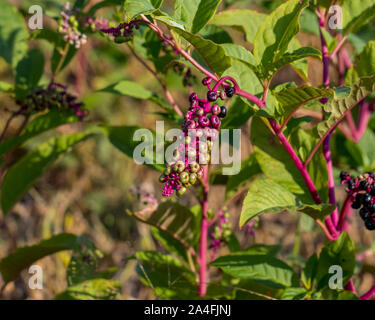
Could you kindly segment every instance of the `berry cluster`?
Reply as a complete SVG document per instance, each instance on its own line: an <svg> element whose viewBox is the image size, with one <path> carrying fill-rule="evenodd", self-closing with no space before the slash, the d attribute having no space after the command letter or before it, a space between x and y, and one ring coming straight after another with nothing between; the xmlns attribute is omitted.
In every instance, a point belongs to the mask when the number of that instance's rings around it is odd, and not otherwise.
<svg viewBox="0 0 375 320"><path fill-rule="evenodd" d="M352 175L346 172L341 172L340 175L341 184L347 184L347 188L346 190L353 200L352 207L354 209L360 209L359 213L361 218L364 220L366 228L369 230L375 230L375 176L374 172L368 172L364 174L357 177L352 177Z"/></svg>
<svg viewBox="0 0 375 320"><path fill-rule="evenodd" d="M165 183L162 193L163 196L170 196L175 190L179 197L184 194L188 188L195 184L198 179L202 178L203 174L203 167L200 165L208 165L210 162L210 153L213 146L213 142L218 138L218 132L221 126L221 119L226 116L227 111L225 106L220 106L214 102L221 96L217 92L210 89L207 95L208 99L202 99L194 92L189 96L190 106L184 117L185 119L182 125L183 137L181 137L183 142L174 154L174 162L168 165L164 172L160 177L160 182ZM226 87L226 93L225 97L233 96L235 89L231 87ZM205 78L203 81L204 86L212 82L212 78ZM194 132L194 139L188 134Z"/></svg>
<svg viewBox="0 0 375 320"><path fill-rule="evenodd" d="M134 20L127 23L120 23L117 27L113 27L100 29L100 31L106 34L113 36L116 43L122 43L127 42L131 40L133 35L133 29L139 29L139 24L140 20Z"/></svg>
<svg viewBox="0 0 375 320"><path fill-rule="evenodd" d="M220 211L219 214L219 221L217 225L215 227L214 232L211 233L211 241L210 248L214 251L212 252L213 258L216 254L216 251L220 248L221 244L225 243L229 238L230 237L232 232L231 231L232 226L228 219L229 219L229 213Z"/></svg>
<svg viewBox="0 0 375 320"><path fill-rule="evenodd" d="M85 21L84 25L85 29L86 27L89 28L92 32L96 32L95 31L108 28L108 19L103 19L103 17L95 18L90 17Z"/></svg>
<svg viewBox="0 0 375 320"><path fill-rule="evenodd" d="M65 4L64 9L61 13L62 19L59 24L58 30L63 36L64 41L68 42L73 45L78 49L87 42L87 36L79 31L79 23L75 15L77 11L71 8L69 2Z"/></svg>
<svg viewBox="0 0 375 320"><path fill-rule="evenodd" d="M19 107L18 111L16 111L15 115L23 115L27 116L39 112L52 109L64 109L73 111L79 118L81 121L88 113L88 111L83 109L83 103L75 101L77 98L67 92L67 87L59 83L51 82L46 89L42 88L39 88L28 94L25 98L16 100L16 103Z"/></svg>

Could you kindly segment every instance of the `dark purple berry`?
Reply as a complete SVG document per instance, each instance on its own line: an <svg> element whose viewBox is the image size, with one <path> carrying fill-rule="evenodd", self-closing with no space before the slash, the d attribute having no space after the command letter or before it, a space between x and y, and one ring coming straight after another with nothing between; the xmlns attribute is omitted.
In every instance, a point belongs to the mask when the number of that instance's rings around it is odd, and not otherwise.
<svg viewBox="0 0 375 320"><path fill-rule="evenodd" d="M354 201L351 206L353 209L359 209L361 207L361 203L357 201Z"/></svg>
<svg viewBox="0 0 375 320"><path fill-rule="evenodd" d="M218 97L217 93L214 91L208 91L207 94L207 99L212 102L216 101Z"/></svg>
<svg viewBox="0 0 375 320"><path fill-rule="evenodd" d="M362 204L363 196L363 194L359 193L358 192L355 198L355 202L357 202L361 204Z"/></svg>
<svg viewBox="0 0 375 320"><path fill-rule="evenodd" d="M208 86L210 83L211 85L212 79L213 78L207 77L203 79L202 82L203 85Z"/></svg>
<svg viewBox="0 0 375 320"><path fill-rule="evenodd" d="M359 187L361 190L367 191L368 187L369 187L369 183L365 180L364 180L360 182Z"/></svg>
<svg viewBox="0 0 375 320"><path fill-rule="evenodd" d="M227 87L225 88L225 92L228 98L229 96L229 98L233 97L234 93L235 95L235 90L234 88L229 86L230 87Z"/></svg>
<svg viewBox="0 0 375 320"><path fill-rule="evenodd" d="M340 178L341 182L345 180L347 179L345 178L347 178L349 174L346 172L342 171L341 173L340 171Z"/></svg>
<svg viewBox="0 0 375 320"><path fill-rule="evenodd" d="M351 190L355 188L355 180L354 179L350 179L349 181L348 179L348 189Z"/></svg>
<svg viewBox="0 0 375 320"><path fill-rule="evenodd" d="M375 220L372 218L370 218L365 221L365 225L368 230L375 230Z"/></svg>
<svg viewBox="0 0 375 320"><path fill-rule="evenodd" d="M227 110L225 106L221 106L220 108L220 112L218 116L221 118L225 118L226 114L227 114Z"/></svg>
<svg viewBox="0 0 375 320"><path fill-rule="evenodd" d="M367 205L371 203L372 197L370 194L365 194L363 197L362 201L364 205Z"/></svg>
<svg viewBox="0 0 375 320"><path fill-rule="evenodd" d="M195 101L196 101L196 100L198 96L196 93L192 93L189 97L189 100L191 104Z"/></svg>
<svg viewBox="0 0 375 320"><path fill-rule="evenodd" d="M195 129L197 125L197 123L193 120L188 120L186 123L187 130L188 129Z"/></svg>
<svg viewBox="0 0 375 320"><path fill-rule="evenodd" d="M371 216L369 212L366 208L361 208L359 212L360 217L364 220L368 219L370 216L371 218Z"/></svg>
<svg viewBox="0 0 375 320"><path fill-rule="evenodd" d="M218 127L220 126L221 122L221 121L218 116L213 114L214 115L211 115L210 119L212 126L217 128Z"/></svg>
<svg viewBox="0 0 375 320"><path fill-rule="evenodd" d="M375 213L375 203L372 203L367 206L367 207L370 212L371 213L373 213L371 214Z"/></svg>
<svg viewBox="0 0 375 320"><path fill-rule="evenodd" d="M371 189L370 194L373 196L375 196L375 186L371 186Z"/></svg>
<svg viewBox="0 0 375 320"><path fill-rule="evenodd" d="M199 121L199 123L202 127L206 127L209 126L210 122L210 120L205 116L201 116L198 121Z"/></svg>

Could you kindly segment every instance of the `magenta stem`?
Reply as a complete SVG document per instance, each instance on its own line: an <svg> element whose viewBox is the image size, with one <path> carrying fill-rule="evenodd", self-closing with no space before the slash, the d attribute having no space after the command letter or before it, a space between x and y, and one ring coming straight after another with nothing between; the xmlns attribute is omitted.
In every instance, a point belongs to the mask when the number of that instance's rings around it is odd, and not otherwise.
<svg viewBox="0 0 375 320"><path fill-rule="evenodd" d="M329 199L329 203L336 206L335 185L334 180L333 169L330 146L331 133L326 136L323 142L323 155L327 164L328 176ZM323 83L328 89L330 81L329 72L330 59L327 46L321 29L325 28L325 24L323 16L319 13L318 17L320 28L320 37L322 49L323 73ZM339 218L338 211L337 207L331 214L331 221L336 228ZM324 99L320 102L326 103L328 99Z"/></svg>
<svg viewBox="0 0 375 320"><path fill-rule="evenodd" d="M348 195L345 201L341 210L340 217L337 227L338 232L340 233L347 229L348 227L348 220L351 217L353 210L351 206L351 205L353 201L352 196Z"/></svg>
<svg viewBox="0 0 375 320"><path fill-rule="evenodd" d="M360 300L370 300L375 294L375 284L369 291L360 297Z"/></svg>
<svg viewBox="0 0 375 320"><path fill-rule="evenodd" d="M345 290L347 290L353 292L354 294L358 294L357 293L354 286L353 281L351 278L348 283L345 286Z"/></svg>
<svg viewBox="0 0 375 320"><path fill-rule="evenodd" d="M200 268L199 281L199 296L205 296L207 288L207 250L208 230L209 224L207 212L208 212L208 194L209 190L208 177L208 167L204 165L204 172L202 182L203 180L203 195L201 204L202 210L202 214L201 229L200 238L199 261Z"/></svg>

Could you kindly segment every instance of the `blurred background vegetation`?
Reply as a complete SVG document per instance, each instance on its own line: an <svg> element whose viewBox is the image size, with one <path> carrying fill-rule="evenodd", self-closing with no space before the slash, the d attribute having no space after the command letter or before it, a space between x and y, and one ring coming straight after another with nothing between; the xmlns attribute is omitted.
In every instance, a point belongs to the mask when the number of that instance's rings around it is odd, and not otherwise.
<svg viewBox="0 0 375 320"><path fill-rule="evenodd" d="M126 259L139 250L165 250L156 243L148 226L140 224L126 214L126 210L134 211L140 208L139 200L128 190L138 186L161 201L161 186L158 181L159 173L135 164L132 159L125 156L112 146L106 138L98 136L77 146L73 151L59 159L58 163L43 176L5 219L0 216L0 257L6 256L18 247L35 243L54 234L66 232L78 235L86 234L103 254L97 270L104 270L114 267L114 278L120 282L122 299L148 299L155 298L151 290L139 282L134 269L137 261ZM78 52L71 64L55 80L69 85L69 89L83 100L90 112L84 123L104 123L112 125L135 125L155 129L155 120L160 120L160 108L153 103L96 91L120 80L126 79L138 82L148 89L164 95L157 81L131 53L127 45L117 45L96 34ZM310 256L324 241L324 236L316 229L308 218L289 214L263 215L250 234L238 229L238 220L244 193L234 201L229 209L232 224L241 241L242 247L246 247L254 243L283 244L282 257L290 261ZM71 253L65 251L42 259L38 263L44 270L44 290L30 290L27 285L29 276L26 270L5 288L3 299L51 299L66 288L66 268L69 262ZM79 123L63 126L34 138L4 160L4 166L9 166L30 149L53 135L78 131L85 124ZM284 1L225 0L219 8L247 8L267 13ZM365 291L374 281L375 260L373 248L362 253L359 263L364 265L361 283L357 283L359 291ZM181 107L186 110L188 103L188 91L183 85L181 77L170 71L166 77L168 86ZM66 1L11 0L26 16L30 5L39 4L46 10L53 11L58 14ZM352 239L368 247L374 242L374 234L364 228L358 217L354 215L350 235ZM45 75L50 74L52 47L47 41L30 41L31 47L42 49L46 59ZM286 67L274 78L274 84L291 81L301 85L302 81L292 68ZM210 194L209 205L213 211L219 209L225 190L224 186L214 185ZM309 79L312 85L321 84L321 63L309 58ZM4 108L14 109L14 101L5 94L1 94L0 127L4 126L7 113ZM251 152L248 121L242 128L242 159L246 158ZM320 48L317 35L302 31L298 36L302 45ZM12 82L11 73L7 64L0 59L0 80ZM354 154L347 152L341 162L357 170L358 164ZM235 42L247 46L242 33L225 28ZM189 192L180 199L184 204L192 206L198 202ZM96 14L112 20L113 9L102 9ZM45 17L44 25L56 29L57 25L52 19ZM15 121L8 135L14 134L20 124ZM339 202L344 198L343 188L339 188ZM348 51L354 53L354 48L348 44ZM173 7L173 1L166 1L167 6ZM202 76L194 72L199 83ZM99 1L91 1L91 6Z"/></svg>

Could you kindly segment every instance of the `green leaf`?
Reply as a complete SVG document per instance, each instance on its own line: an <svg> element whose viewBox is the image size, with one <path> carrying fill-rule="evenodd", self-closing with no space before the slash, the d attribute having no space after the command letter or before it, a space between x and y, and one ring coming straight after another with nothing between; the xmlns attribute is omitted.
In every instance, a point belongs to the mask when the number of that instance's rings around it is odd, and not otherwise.
<svg viewBox="0 0 375 320"><path fill-rule="evenodd" d="M161 4L162 4L162 0L126 0L124 6L124 11L129 20L131 20L141 14L149 14L160 8Z"/></svg>
<svg viewBox="0 0 375 320"><path fill-rule="evenodd" d="M103 279L93 279L91 280L87 280L78 284L69 287L63 292L58 294L55 298L55 300L114 300L119 295L121 291L121 287L119 282L111 280Z"/></svg>
<svg viewBox="0 0 375 320"><path fill-rule="evenodd" d="M62 37L58 32L51 29L43 28L45 29L35 30L30 34L30 40L45 40L52 44L56 47L61 48L63 47L65 43Z"/></svg>
<svg viewBox="0 0 375 320"><path fill-rule="evenodd" d="M229 176L228 181L226 185L226 189L225 198L228 199L232 198L238 191L246 187L252 180L255 176L261 173L261 170L254 154L253 154L241 163L241 169L238 174Z"/></svg>
<svg viewBox="0 0 375 320"><path fill-rule="evenodd" d="M36 87L38 84L43 74L44 68L44 58L43 54L40 50L34 49L27 52L23 59L18 62L16 69L16 85L27 91Z"/></svg>
<svg viewBox="0 0 375 320"><path fill-rule="evenodd" d="M153 236L170 252L176 255L182 257L186 262L187 258L186 250L182 243L174 238L166 232L154 227L151 228Z"/></svg>
<svg viewBox="0 0 375 320"><path fill-rule="evenodd" d="M9 93L13 92L14 88L12 84L8 83L9 82L0 81L0 92L5 92Z"/></svg>
<svg viewBox="0 0 375 320"><path fill-rule="evenodd" d="M316 13L311 10L307 9L302 11L300 18L300 29L303 31L311 33L317 36L319 36L319 24Z"/></svg>
<svg viewBox="0 0 375 320"><path fill-rule="evenodd" d="M301 280L306 289L310 290L311 289L315 279L317 271L318 265L318 257L316 253L314 253L307 261L305 266L302 271L301 276Z"/></svg>
<svg viewBox="0 0 375 320"><path fill-rule="evenodd" d="M367 43L356 62L356 65L355 70L356 70L359 77L370 76L375 74L375 41L371 41Z"/></svg>
<svg viewBox="0 0 375 320"><path fill-rule="evenodd" d="M211 69L220 76L229 68L232 64L231 58L227 55L224 49L219 45L210 40L207 40L198 35L194 35L190 33L177 28L174 28L175 31L193 45L198 53L200 54Z"/></svg>
<svg viewBox="0 0 375 320"><path fill-rule="evenodd" d="M87 236L82 236L77 239L78 245L72 254L66 271L66 277L67 283L69 287L90 279L99 278L93 273L95 273L99 260L103 257L102 253L98 250L93 242Z"/></svg>
<svg viewBox="0 0 375 320"><path fill-rule="evenodd" d="M63 43L61 48L59 47L55 47L52 57L51 62L51 69L53 73L59 72L63 70L71 61L74 57L78 50L74 46L69 44L70 43ZM63 52L65 49L65 45L67 49L67 53L65 55ZM60 64L61 59L63 62ZM59 68L58 70L56 69Z"/></svg>
<svg viewBox="0 0 375 320"><path fill-rule="evenodd" d="M209 1L205 0L201 0L198 7L192 23L191 32L194 34L200 31L209 21L215 13L219 4L220 4L221 0L211 0Z"/></svg>
<svg viewBox="0 0 375 320"><path fill-rule="evenodd" d="M192 211L176 202L168 201L162 203L158 206L157 210L149 214L139 213L132 213L127 210L127 213L142 222L155 227L165 232L183 244L185 248L193 247L197 242L199 238L199 232L200 220Z"/></svg>
<svg viewBox="0 0 375 320"><path fill-rule="evenodd" d="M180 262L172 256L153 251L138 251L132 259L136 259L138 263L136 270L139 277L144 284L152 288L156 296L165 299L191 299L196 297L195 275Z"/></svg>
<svg viewBox="0 0 375 320"><path fill-rule="evenodd" d="M302 212L316 219L324 220L325 217L333 211L335 207L329 204L314 205L304 204L294 195L286 189L269 179L257 179L250 187L247 195L244 200L240 218L240 226L244 226L248 221L254 218L254 217L263 213L279 213L283 211L297 211Z"/></svg>
<svg viewBox="0 0 375 320"><path fill-rule="evenodd" d="M135 141L133 137L137 130L145 129L137 126L100 126L99 128L108 138L111 143L118 149L123 153L129 157L133 158L133 154L135 149L141 142L139 141ZM155 132L147 129L148 131L152 133L153 139L152 143L154 148L153 153L152 159L145 159L145 162L153 162L151 163L145 163L145 165L159 171L163 171L166 167L162 164L155 164L156 157L155 146L156 143Z"/></svg>
<svg viewBox="0 0 375 320"><path fill-rule="evenodd" d="M222 44L222 48L224 49L228 56L246 63L252 68L254 69L254 72L257 68L256 65L258 64L257 63L254 57L251 52L242 46L241 45L231 44Z"/></svg>
<svg viewBox="0 0 375 320"><path fill-rule="evenodd" d="M361 27L369 22L375 15L375 0L371 0L351 1L345 0L342 5L342 9L343 17L342 16L343 25L344 31L343 29L344 34L354 33L358 31Z"/></svg>
<svg viewBox="0 0 375 320"><path fill-rule="evenodd" d="M330 267L336 265L341 267L343 272L343 283L344 285L349 281L352 276L354 272L355 263L355 249L354 244L349 237L347 233L343 233L336 241L327 243L320 253L317 272L316 277L318 285L318 290L323 288L328 287L329 280L332 275L329 271Z"/></svg>
<svg viewBox="0 0 375 320"><path fill-rule="evenodd" d="M279 57L287 51L289 44L292 39L299 31L299 17L302 11L308 4L308 0L290 0L280 6L269 15L266 18L259 28L254 40L254 49L253 53L256 60L263 63L261 64L266 67L272 64L279 59Z"/></svg>
<svg viewBox="0 0 375 320"><path fill-rule="evenodd" d="M109 86L105 88L99 90L99 92L104 92L132 97L132 98L144 100L148 100L157 104L167 111L171 111L172 109L168 103L161 97L155 93L145 88L140 84L136 82L126 80L122 80Z"/></svg>
<svg viewBox="0 0 375 320"><path fill-rule="evenodd" d="M1 6L0 15L0 56L4 58L6 62L12 66L12 68L15 68L20 60L21 60L26 53L28 48L27 44L28 32L23 17L16 7L11 4L6 0L0 0L0 8Z"/></svg>
<svg viewBox="0 0 375 320"><path fill-rule="evenodd" d="M274 96L275 96L278 102L276 115L278 120L280 124L284 122L286 118L296 111L304 105L311 102L325 98L334 97L334 90L330 89L322 89L305 85L299 87L294 87L286 88L278 92L274 92Z"/></svg>
<svg viewBox="0 0 375 320"><path fill-rule="evenodd" d="M223 76L230 76L236 79L239 86L244 90L248 92L252 92L254 94L258 94L262 92L262 86L258 79L258 78L251 68L250 68L248 64L242 62L242 61L233 58L232 62L232 66L225 71ZM250 106L250 102L244 99L241 100L246 102Z"/></svg>
<svg viewBox="0 0 375 320"><path fill-rule="evenodd" d="M76 248L77 244L77 236L65 233L51 237L50 239L44 240L35 245L18 248L15 252L0 260L0 272L5 284L15 279L18 274L24 269L31 265L35 262L47 256L63 250L72 250Z"/></svg>
<svg viewBox="0 0 375 320"><path fill-rule="evenodd" d="M57 160L59 156L67 151L78 143L88 138L92 134L87 132L67 135L51 139L40 145L35 149L24 157L9 169L4 178L1 193L1 205L4 216L11 210L14 205L27 191L42 174Z"/></svg>
<svg viewBox="0 0 375 320"><path fill-rule="evenodd" d="M282 261L272 256L261 254L254 254L243 252L239 252L220 257L212 262L211 265L219 268L224 272L236 278L253 280L264 284L273 288L280 288L294 286L298 286L298 280L297 276L291 267L290 267Z"/></svg>
<svg viewBox="0 0 375 320"><path fill-rule="evenodd" d="M227 115L222 121L222 123L221 127L224 129L236 129L240 127L246 123L254 113L254 111L250 108L248 104L244 102L241 98L237 97L235 97L233 103L230 105L229 110L230 110Z"/></svg>
<svg viewBox="0 0 375 320"><path fill-rule="evenodd" d="M175 14L176 18L183 21L187 31L189 31L194 34L200 31L209 21L215 13L217 8L221 1L222 0L191 0L187 1L183 0L174 0Z"/></svg>
<svg viewBox="0 0 375 320"><path fill-rule="evenodd" d="M249 42L253 42L257 31L265 19L267 15L261 13L250 10L225 10L215 15L209 23L222 26L229 26L245 33L246 35L246 40Z"/></svg>
<svg viewBox="0 0 375 320"><path fill-rule="evenodd" d="M270 64L264 68L263 73L263 78L267 79L271 79L275 73L283 67L291 64L299 60L304 59L308 57L313 57L321 60L321 51L311 47L303 47L291 52L285 53L278 57L279 58L273 62L275 63Z"/></svg>
<svg viewBox="0 0 375 320"><path fill-rule="evenodd" d="M214 25L206 25L200 32L200 33L203 37L204 38L212 41L218 44L232 44L233 42L232 38L231 37L225 29Z"/></svg>
<svg viewBox="0 0 375 320"><path fill-rule="evenodd" d="M330 113L329 117L324 121L320 122L317 126L317 133L319 137L323 139L333 127L334 127L340 122L347 112L357 105L359 102L365 98L370 94L375 91L375 75L372 76L360 78L360 80L355 83L351 86L351 94L347 98L340 100L331 100L327 102L324 107L326 112Z"/></svg>
<svg viewBox="0 0 375 320"><path fill-rule="evenodd" d="M13 137L5 141L0 144L0 158L6 153L10 151L13 148L23 143L27 140L41 133L57 127L64 124L76 122L80 119L76 115L71 113L70 111L57 109L52 109L47 113L40 116L32 120L28 125L25 130L21 135Z"/></svg>
<svg viewBox="0 0 375 320"><path fill-rule="evenodd" d="M268 127L263 122L260 118L253 118L251 126L251 139L254 146L254 151L258 162L264 174L270 179L274 181L298 196L300 200L306 203L312 203L312 198L300 174L300 173L292 162L289 154L285 150Z"/></svg>
<svg viewBox="0 0 375 320"><path fill-rule="evenodd" d="M285 289L280 298L282 300L302 300L307 296L308 292L303 288L297 288L291 287Z"/></svg>

